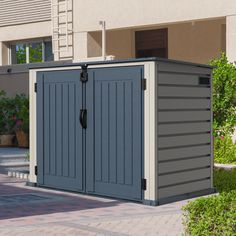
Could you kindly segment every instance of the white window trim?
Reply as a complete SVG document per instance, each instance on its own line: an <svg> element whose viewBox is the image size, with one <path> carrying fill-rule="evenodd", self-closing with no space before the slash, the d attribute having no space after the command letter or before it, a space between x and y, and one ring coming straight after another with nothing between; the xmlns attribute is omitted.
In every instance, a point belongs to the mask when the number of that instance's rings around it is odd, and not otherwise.
<svg viewBox="0 0 236 236"><path fill-rule="evenodd" d="M27 43L26 46L26 64L27 64L31 63L29 61L29 43Z"/></svg>
<svg viewBox="0 0 236 236"><path fill-rule="evenodd" d="M11 65L12 63L12 52L11 45L8 45L8 65Z"/></svg>

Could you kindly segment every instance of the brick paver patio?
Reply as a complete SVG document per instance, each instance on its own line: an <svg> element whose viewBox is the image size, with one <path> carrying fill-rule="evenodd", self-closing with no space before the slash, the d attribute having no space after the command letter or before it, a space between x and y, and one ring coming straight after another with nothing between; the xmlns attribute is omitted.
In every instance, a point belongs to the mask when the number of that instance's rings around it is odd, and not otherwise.
<svg viewBox="0 0 236 236"><path fill-rule="evenodd" d="M57 236L68 235L128 235L181 235L183 230L181 207L187 202L185 201L154 207L147 206L140 204L130 202L84 195L82 194L64 192L40 188L29 187L25 186L25 182L10 178L0 173L0 235L14 236L59 235Z"/></svg>

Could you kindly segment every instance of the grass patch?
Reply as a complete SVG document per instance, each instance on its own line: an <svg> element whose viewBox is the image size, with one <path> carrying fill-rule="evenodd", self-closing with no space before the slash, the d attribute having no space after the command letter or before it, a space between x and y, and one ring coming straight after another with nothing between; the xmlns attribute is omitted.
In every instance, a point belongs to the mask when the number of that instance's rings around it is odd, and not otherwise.
<svg viewBox="0 0 236 236"><path fill-rule="evenodd" d="M229 135L224 135L226 136L215 137L214 144L214 160L216 163L227 164L236 164L236 143L234 143L231 136Z"/></svg>
<svg viewBox="0 0 236 236"><path fill-rule="evenodd" d="M230 171L222 170L215 170L214 173L214 186L217 190L217 191L221 193L222 192L229 192L233 190L236 190L236 169Z"/></svg>
<svg viewBox="0 0 236 236"><path fill-rule="evenodd" d="M183 208L184 212L184 221L187 231L187 235L196 236L201 235L205 236L232 235L236 235L236 170L230 171L218 170L214 172L214 185L220 193L218 196L204 197L198 199L189 203Z"/></svg>

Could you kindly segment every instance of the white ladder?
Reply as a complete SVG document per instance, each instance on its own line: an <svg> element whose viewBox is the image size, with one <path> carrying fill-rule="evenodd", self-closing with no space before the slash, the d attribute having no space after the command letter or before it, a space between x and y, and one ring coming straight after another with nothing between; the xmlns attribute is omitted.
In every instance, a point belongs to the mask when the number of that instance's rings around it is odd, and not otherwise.
<svg viewBox="0 0 236 236"><path fill-rule="evenodd" d="M69 14L68 5L69 0L51 0L51 8L52 28L52 43L53 53L58 53L58 57L60 60L60 53L63 52L68 52L69 48L69 34L73 32L68 27L69 20L68 17ZM61 40L65 40L65 44L62 49L60 46L60 42ZM61 5L63 7L64 5L64 11L60 13L60 9ZM59 21L64 18L64 19L66 19L61 22Z"/></svg>

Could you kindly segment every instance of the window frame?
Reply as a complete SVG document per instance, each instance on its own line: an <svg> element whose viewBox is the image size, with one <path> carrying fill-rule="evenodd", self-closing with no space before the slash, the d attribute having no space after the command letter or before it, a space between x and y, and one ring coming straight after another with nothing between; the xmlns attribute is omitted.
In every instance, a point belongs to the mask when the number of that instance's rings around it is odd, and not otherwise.
<svg viewBox="0 0 236 236"><path fill-rule="evenodd" d="M31 62L29 60L29 45L32 43L41 43L42 45L42 61L40 62L45 62L45 52L46 46L45 48L45 43L50 42L52 42L52 39L48 39L50 38L46 39L40 39L30 40L26 40L16 41L9 44L9 59L8 61L9 65L21 65L19 64L13 64L12 59L12 47L17 45L18 44L25 44L26 46L26 63L21 63L24 64L30 64ZM36 61L35 63L37 63Z"/></svg>

